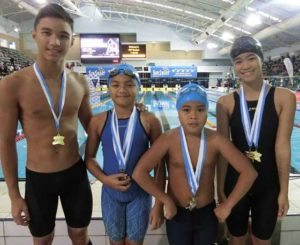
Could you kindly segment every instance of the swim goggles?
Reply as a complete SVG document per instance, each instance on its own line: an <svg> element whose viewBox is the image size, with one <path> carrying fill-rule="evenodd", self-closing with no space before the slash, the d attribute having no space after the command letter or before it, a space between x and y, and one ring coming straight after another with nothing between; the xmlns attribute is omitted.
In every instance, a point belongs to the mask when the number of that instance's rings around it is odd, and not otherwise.
<svg viewBox="0 0 300 245"><path fill-rule="evenodd" d="M129 76L133 78L137 81L138 86L140 86L141 83L140 80L138 73L133 70L129 68L125 68L115 67L117 68L113 68L109 73L108 80L108 84L110 84L111 80L114 76L121 75L125 75Z"/></svg>

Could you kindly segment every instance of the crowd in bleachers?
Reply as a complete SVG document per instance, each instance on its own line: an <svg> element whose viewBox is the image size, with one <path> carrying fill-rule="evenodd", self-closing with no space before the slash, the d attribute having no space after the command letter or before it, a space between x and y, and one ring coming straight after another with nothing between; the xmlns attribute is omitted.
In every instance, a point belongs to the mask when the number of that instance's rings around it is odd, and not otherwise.
<svg viewBox="0 0 300 245"><path fill-rule="evenodd" d="M288 74L284 64L284 59L289 57L293 65L294 71L294 76L300 76L300 55L293 55L291 56L287 55L285 56L281 56L281 58L273 60L270 58L266 61L264 62L263 67L263 73L267 76L288 76Z"/></svg>
<svg viewBox="0 0 300 245"><path fill-rule="evenodd" d="M21 52L16 50L3 47L0 47L0 78L9 74L13 72L21 69L32 64L33 60Z"/></svg>

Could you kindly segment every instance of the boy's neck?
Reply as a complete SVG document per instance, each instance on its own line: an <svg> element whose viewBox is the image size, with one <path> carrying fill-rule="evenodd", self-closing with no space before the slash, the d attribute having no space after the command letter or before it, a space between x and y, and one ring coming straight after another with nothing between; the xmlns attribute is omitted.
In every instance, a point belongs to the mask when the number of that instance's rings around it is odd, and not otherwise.
<svg viewBox="0 0 300 245"><path fill-rule="evenodd" d="M60 82L62 71L63 73L64 67L64 60L63 60L59 62L52 62L46 61L38 57L36 60L36 62L42 74L45 79L50 79L59 80Z"/></svg>
<svg viewBox="0 0 300 245"><path fill-rule="evenodd" d="M186 138L187 137L194 137L201 138L202 129L204 128L202 128L199 132L190 132L184 128L183 127Z"/></svg>
<svg viewBox="0 0 300 245"><path fill-rule="evenodd" d="M134 106L123 107L115 105L115 109L118 119L124 119L129 118L133 110L133 108Z"/></svg>

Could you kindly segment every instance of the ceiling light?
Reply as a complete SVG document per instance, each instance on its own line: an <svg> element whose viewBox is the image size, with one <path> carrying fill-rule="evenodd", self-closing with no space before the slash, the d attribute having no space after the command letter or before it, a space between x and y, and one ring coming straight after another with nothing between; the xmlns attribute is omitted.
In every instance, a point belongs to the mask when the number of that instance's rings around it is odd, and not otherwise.
<svg viewBox="0 0 300 245"><path fill-rule="evenodd" d="M257 26L262 24L262 22L259 16L255 14L250 14L252 15L249 15L246 21L246 24L250 26Z"/></svg>
<svg viewBox="0 0 300 245"><path fill-rule="evenodd" d="M278 18L262 11L259 11L259 10L252 7L246 7L246 9L252 12L254 12L262 16L270 19L277 22L281 22L281 19Z"/></svg>
<svg viewBox="0 0 300 245"><path fill-rule="evenodd" d="M223 2L227 2L233 5L235 2L236 1L230 0L222 0Z"/></svg>
<svg viewBox="0 0 300 245"><path fill-rule="evenodd" d="M218 47L218 45L214 43L209 42L208 44L207 42L207 48L210 49L214 49Z"/></svg>
<svg viewBox="0 0 300 245"><path fill-rule="evenodd" d="M15 27L14 30L15 32L19 32L19 28Z"/></svg>
<svg viewBox="0 0 300 245"><path fill-rule="evenodd" d="M39 4L43 4L47 3L47 0L34 0Z"/></svg>
<svg viewBox="0 0 300 245"><path fill-rule="evenodd" d="M222 35L222 39L226 41L232 40L234 37L234 35L228 32L224 32Z"/></svg>

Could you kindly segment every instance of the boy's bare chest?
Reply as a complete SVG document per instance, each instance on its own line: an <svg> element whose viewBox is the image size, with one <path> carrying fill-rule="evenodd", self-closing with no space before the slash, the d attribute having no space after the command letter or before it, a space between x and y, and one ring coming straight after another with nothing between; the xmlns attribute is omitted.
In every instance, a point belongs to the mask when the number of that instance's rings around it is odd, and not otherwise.
<svg viewBox="0 0 300 245"><path fill-rule="evenodd" d="M62 109L64 115L78 113L79 108L83 98L84 93L80 89L76 89L73 84L68 84L66 88L65 98L63 100L61 86L49 85L46 95L38 83L35 83L30 86L25 86L23 87L19 97L19 105L23 113L28 114L34 116L52 116L51 107L52 107L57 116Z"/></svg>
<svg viewBox="0 0 300 245"><path fill-rule="evenodd" d="M184 154L183 156L181 145L177 146L173 146L170 150L169 155L169 163L171 163L171 166L175 168L185 168L184 161ZM199 155L200 142L195 142L189 146L188 149L188 157L190 158L194 171L196 168L198 163ZM214 161L214 158L213 160L215 154L211 151L210 147L206 144L206 148L204 156L204 167L211 165Z"/></svg>
<svg viewBox="0 0 300 245"><path fill-rule="evenodd" d="M180 144L177 146L176 147L174 143L174 146L170 148L169 156L170 156L169 160L172 165L177 168L181 168L180 167L184 168L184 157L182 148ZM199 144L197 144L197 146L188 147L188 153L187 151L188 156L191 160L193 167L196 167L198 158L199 148Z"/></svg>

